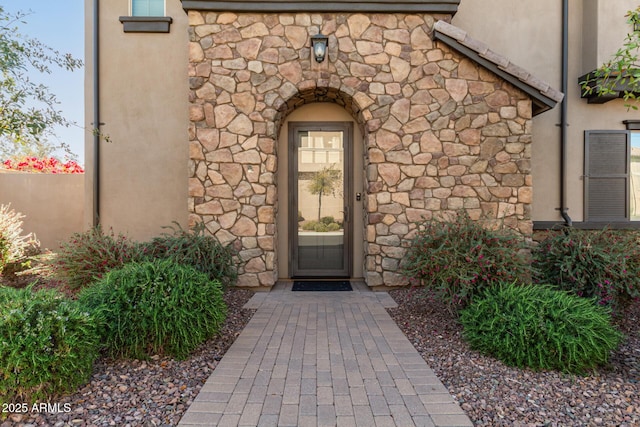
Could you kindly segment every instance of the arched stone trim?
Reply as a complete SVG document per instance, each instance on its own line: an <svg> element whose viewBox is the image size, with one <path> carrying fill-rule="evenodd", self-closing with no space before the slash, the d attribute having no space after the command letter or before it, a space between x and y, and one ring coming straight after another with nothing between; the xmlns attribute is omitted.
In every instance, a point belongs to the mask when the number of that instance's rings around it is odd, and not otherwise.
<svg viewBox="0 0 640 427"><path fill-rule="evenodd" d="M299 91L287 100L281 102L276 105L277 112L274 121L277 132L275 136L277 138L285 118L294 110L306 104L320 102L330 102L341 106L352 115L364 135L365 122L363 109L354 100L352 96L346 92L349 89L345 87L333 87L329 85L327 80L322 81L303 81L298 87Z"/></svg>

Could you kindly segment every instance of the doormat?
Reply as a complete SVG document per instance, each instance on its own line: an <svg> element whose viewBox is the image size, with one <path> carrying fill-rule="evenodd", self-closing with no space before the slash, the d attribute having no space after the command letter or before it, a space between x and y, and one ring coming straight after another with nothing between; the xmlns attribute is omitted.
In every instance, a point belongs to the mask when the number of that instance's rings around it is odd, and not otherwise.
<svg viewBox="0 0 640 427"><path fill-rule="evenodd" d="M292 291L308 291L323 292L346 291L352 291L351 284L347 281L294 281L292 288Z"/></svg>

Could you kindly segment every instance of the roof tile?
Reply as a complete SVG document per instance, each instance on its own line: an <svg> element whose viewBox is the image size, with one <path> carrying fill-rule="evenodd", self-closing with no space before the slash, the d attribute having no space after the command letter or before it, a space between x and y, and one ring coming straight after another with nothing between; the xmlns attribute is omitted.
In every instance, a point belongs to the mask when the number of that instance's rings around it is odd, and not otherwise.
<svg viewBox="0 0 640 427"><path fill-rule="evenodd" d="M476 39L467 36L463 42L462 43L462 44L471 49L477 52L481 55L485 54L489 49L489 46L482 42Z"/></svg>
<svg viewBox="0 0 640 427"><path fill-rule="evenodd" d="M504 69L508 68L509 62L508 58L497 53L491 50L487 50L484 54L480 54L480 56L486 59Z"/></svg>
<svg viewBox="0 0 640 427"><path fill-rule="evenodd" d="M508 58L493 51L484 43L469 36L465 31L454 26L444 21L439 21L434 24L434 38L437 38L438 33L448 37L450 39L440 39L455 49L458 43L474 52L480 57L494 64L500 69L506 73L516 78L524 85L540 93L540 94L556 103L561 101L564 97L563 93L553 88L546 82L533 75L525 69L511 62ZM550 109L556 104L551 104L547 101L543 101ZM476 57L476 61L480 58ZM451 41L452 38L455 42Z"/></svg>
<svg viewBox="0 0 640 427"><path fill-rule="evenodd" d="M520 80L524 82L528 82L528 80L531 75L528 71L521 67L513 63L509 63L509 64L504 70L510 74L516 77Z"/></svg>

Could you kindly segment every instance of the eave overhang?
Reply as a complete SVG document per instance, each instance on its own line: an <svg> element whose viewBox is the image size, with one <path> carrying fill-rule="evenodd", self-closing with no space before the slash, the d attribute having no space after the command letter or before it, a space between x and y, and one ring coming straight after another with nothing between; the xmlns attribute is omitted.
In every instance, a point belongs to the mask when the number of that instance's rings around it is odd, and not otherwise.
<svg viewBox="0 0 640 427"><path fill-rule="evenodd" d="M404 0L400 1L388 0L370 0L366 1L358 0L325 1L311 0L273 0L269 1L259 0L229 0L225 1L207 0L182 0L183 10L218 11L260 13L265 12L285 13L304 12L351 12L374 13L415 13L448 14L453 15L457 12L460 0Z"/></svg>
<svg viewBox="0 0 640 427"><path fill-rule="evenodd" d="M535 116L552 108L563 99L564 94L553 88L547 83L536 77L526 70L512 63L508 58L493 51L485 44L471 37L463 30L443 21L439 21L434 25L433 38L452 48L505 80L530 96L532 101L532 114Z"/></svg>

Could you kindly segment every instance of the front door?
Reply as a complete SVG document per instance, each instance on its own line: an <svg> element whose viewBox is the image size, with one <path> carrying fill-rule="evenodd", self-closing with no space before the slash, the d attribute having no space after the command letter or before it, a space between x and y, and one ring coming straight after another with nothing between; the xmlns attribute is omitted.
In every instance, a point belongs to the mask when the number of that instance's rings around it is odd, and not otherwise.
<svg viewBox="0 0 640 427"><path fill-rule="evenodd" d="M352 214L349 202L351 198L351 153L353 128L351 122L289 122L289 189L289 211L290 271L292 278L308 278L351 277Z"/></svg>

